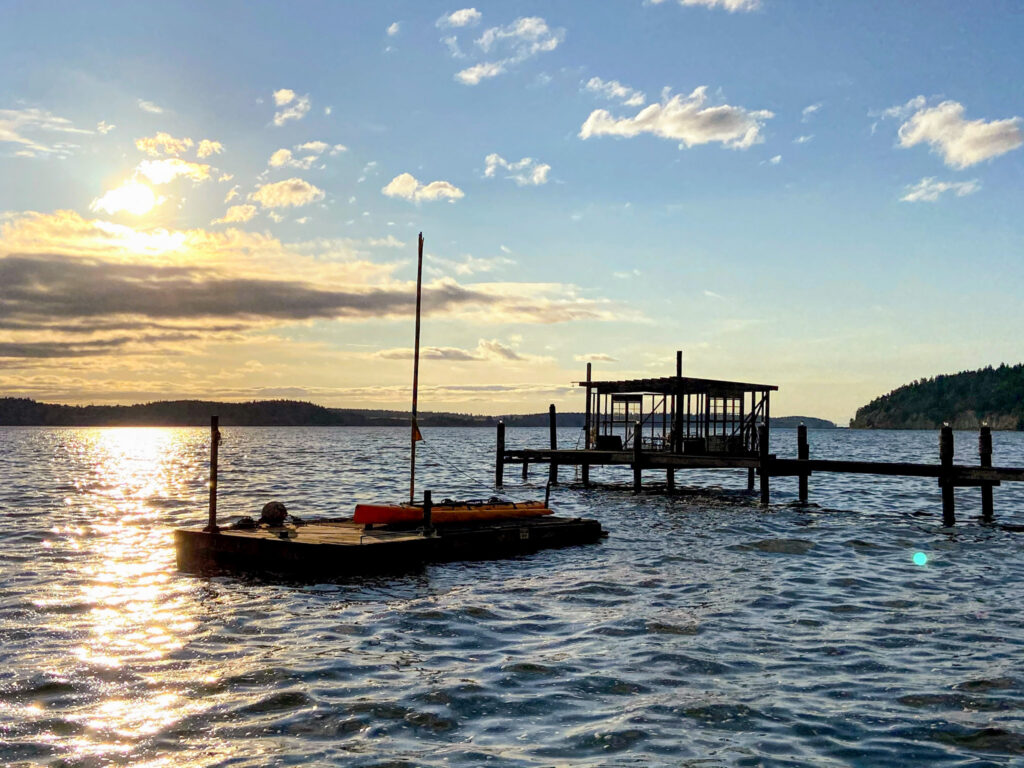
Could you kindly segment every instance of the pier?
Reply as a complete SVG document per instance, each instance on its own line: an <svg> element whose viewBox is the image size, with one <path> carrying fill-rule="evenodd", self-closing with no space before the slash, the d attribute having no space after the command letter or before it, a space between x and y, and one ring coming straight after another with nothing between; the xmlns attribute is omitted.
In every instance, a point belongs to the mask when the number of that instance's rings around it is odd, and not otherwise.
<svg viewBox="0 0 1024 768"><path fill-rule="evenodd" d="M632 469L634 493L642 492L644 470L664 470L666 489L674 490L677 471L689 469L746 469L748 491L759 491L761 505L770 505L772 477L798 477L798 501L808 503L811 474L836 473L934 478L941 489L943 525L952 527L957 522L953 490L958 487L980 487L982 520L993 521L993 488L1004 482L1024 482L1024 468L992 466L991 429L982 425L978 440L978 465L954 465L954 434L948 425L939 430L938 464L900 462L811 459L806 426L798 427L798 454L790 459L770 453L770 393L779 389L772 385L682 377L682 354L677 352L675 377L610 381L592 381L592 366L588 362L586 379L578 384L586 390L586 401L583 448L568 449L557 447L554 404L549 407L549 444L547 448L506 450L504 423L498 423L495 462L495 485L503 486L505 466L520 465L524 482L531 465L548 465L549 480L557 483L559 466L579 467L583 485L589 485L591 466L622 466Z"/></svg>

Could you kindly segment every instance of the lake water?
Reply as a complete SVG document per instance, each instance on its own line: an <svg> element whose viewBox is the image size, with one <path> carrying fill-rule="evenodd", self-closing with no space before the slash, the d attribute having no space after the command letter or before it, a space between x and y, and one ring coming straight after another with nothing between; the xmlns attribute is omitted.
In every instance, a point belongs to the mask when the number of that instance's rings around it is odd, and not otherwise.
<svg viewBox="0 0 1024 768"><path fill-rule="evenodd" d="M204 522L209 429L0 429L0 504L4 521L0 565L0 764L20 766L516 766L1024 766L1024 536L997 523L1024 524L1024 488L1012 483L995 489L997 526L980 525L978 489L957 490L958 528L942 530L936 481L819 474L811 478L811 507L794 506L796 479L774 481L772 506L764 511L745 492L745 471L679 472L679 483L718 486L706 492L632 496L628 469L592 471L592 479L621 485L582 490L566 468L551 500L564 514L597 517L611 534L605 542L501 561L433 565L413 574L314 585L186 576L175 570L171 530ZM224 515L256 514L264 502L279 498L298 516L348 514L356 500L401 499L407 491L405 429L338 428L223 429L220 509ZM491 495L494 433L490 430L427 429L419 476L436 497ZM936 432L810 431L812 457L938 461ZM1024 434L994 434L996 466L1024 466ZM505 492L516 499L542 495L546 469L535 469L526 488L510 466ZM508 446L544 447L546 429L509 429ZM957 433L958 462L976 464L976 434ZM795 456L795 430L777 430L773 451ZM579 431L566 429L559 442L572 447Z"/></svg>

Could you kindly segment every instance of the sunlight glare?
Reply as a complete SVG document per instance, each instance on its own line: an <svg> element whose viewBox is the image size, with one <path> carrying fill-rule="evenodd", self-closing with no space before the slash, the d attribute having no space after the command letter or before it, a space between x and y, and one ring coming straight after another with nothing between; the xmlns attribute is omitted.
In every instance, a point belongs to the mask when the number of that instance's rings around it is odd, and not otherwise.
<svg viewBox="0 0 1024 768"><path fill-rule="evenodd" d="M129 181L114 189L107 192L90 206L93 211L103 211L111 214L122 211L138 216L147 213L160 202L151 188L144 184L136 181Z"/></svg>

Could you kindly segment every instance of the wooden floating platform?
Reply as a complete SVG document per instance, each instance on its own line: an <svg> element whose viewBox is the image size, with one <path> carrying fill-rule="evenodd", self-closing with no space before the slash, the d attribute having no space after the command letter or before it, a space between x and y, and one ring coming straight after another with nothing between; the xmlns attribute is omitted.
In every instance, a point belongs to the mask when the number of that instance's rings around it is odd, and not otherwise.
<svg viewBox="0 0 1024 768"><path fill-rule="evenodd" d="M592 543L606 535L597 519L550 517L480 522L437 524L429 536L422 529L396 526L365 526L349 520L314 522L298 526L266 527L251 529L223 528L214 532L198 529L179 529L174 531L178 568L184 572L203 573L223 571L326 578L415 569L427 563L517 556L542 549Z"/></svg>

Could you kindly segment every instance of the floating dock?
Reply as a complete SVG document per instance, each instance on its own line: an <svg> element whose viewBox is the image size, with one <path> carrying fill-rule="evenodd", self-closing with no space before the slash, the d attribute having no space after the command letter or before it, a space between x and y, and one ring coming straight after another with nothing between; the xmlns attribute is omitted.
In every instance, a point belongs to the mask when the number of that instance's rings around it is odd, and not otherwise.
<svg viewBox="0 0 1024 768"><path fill-rule="evenodd" d="M770 396L777 386L687 377L682 376L682 352L677 352L675 377L610 381L592 381L592 367L588 362L586 380L578 383L587 391L583 447L571 449L557 447L555 405L549 407L549 444L547 448L506 450L504 423L498 423L495 463L495 485L503 486L505 465L521 465L525 481L531 464L548 464L550 482L557 482L559 465L579 466L583 485L589 485L589 468L594 465L620 465L632 469L634 492L641 493L643 470L665 470L667 490L674 490L676 470L721 468L747 470L747 489L753 493L757 475L762 505L770 504L770 477L797 476L800 502L808 502L808 479L814 473L843 473L935 478L941 490L944 526L953 526L956 520L953 490L957 487L980 487L982 520L993 521L993 488L1004 482L1024 482L1024 468L993 466L991 429L982 425L978 441L978 466L954 465L954 434L948 425L939 431L939 462L935 464L811 459L806 427L799 426L797 457L783 458L769 452Z"/></svg>

